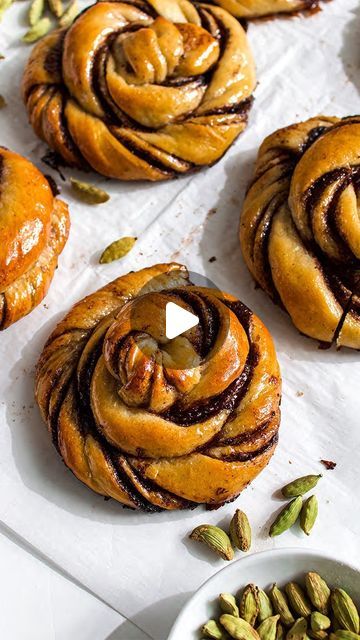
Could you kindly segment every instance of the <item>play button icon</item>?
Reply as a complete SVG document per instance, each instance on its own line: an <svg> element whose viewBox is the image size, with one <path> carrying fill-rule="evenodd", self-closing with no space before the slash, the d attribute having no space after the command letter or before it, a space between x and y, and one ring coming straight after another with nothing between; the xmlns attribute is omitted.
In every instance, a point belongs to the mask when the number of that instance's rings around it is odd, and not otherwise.
<svg viewBox="0 0 360 640"><path fill-rule="evenodd" d="M169 301L166 305L165 314L165 332L166 336L169 340L173 339L199 324L199 318L195 315L177 304Z"/></svg>

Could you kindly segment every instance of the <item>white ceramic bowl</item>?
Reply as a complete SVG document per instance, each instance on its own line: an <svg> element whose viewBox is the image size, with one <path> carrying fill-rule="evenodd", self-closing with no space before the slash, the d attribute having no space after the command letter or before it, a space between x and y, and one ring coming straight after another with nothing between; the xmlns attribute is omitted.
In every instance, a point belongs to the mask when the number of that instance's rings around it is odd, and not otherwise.
<svg viewBox="0 0 360 640"><path fill-rule="evenodd" d="M280 586L291 580L300 580L307 571L317 571L332 586L342 586L349 592L356 601L360 604L360 574L359 570L345 563L337 561L319 551L304 551L298 548L272 550L243 557L237 561L233 562L220 571L203 584L187 603L180 613L169 635L168 640L199 640L201 636L199 629L208 619L216 617L217 613L216 603L218 595L222 592L229 592L235 595L247 584L251 582L262 588L268 588L273 582L277 582Z"/></svg>

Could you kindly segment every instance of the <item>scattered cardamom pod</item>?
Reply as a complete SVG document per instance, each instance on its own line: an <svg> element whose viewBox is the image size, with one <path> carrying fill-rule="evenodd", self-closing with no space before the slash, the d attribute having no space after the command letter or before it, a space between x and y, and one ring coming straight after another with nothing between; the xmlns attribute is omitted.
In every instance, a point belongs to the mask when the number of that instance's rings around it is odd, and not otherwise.
<svg viewBox="0 0 360 640"><path fill-rule="evenodd" d="M295 620L291 611L289 607L288 601L285 594L274 584L270 591L270 596L275 612L280 615L280 621L286 626L291 626L294 624Z"/></svg>
<svg viewBox="0 0 360 640"><path fill-rule="evenodd" d="M240 602L240 617L253 626L258 616L259 611L258 592L258 588L253 584L248 584L245 588L242 595Z"/></svg>
<svg viewBox="0 0 360 640"><path fill-rule="evenodd" d="M305 575L305 584L307 593L311 602L315 608L317 610L327 616L329 609L329 605L331 592L326 582L322 579L320 575L314 572L310 572Z"/></svg>
<svg viewBox="0 0 360 640"><path fill-rule="evenodd" d="M305 534L309 535L316 521L318 514L318 501L315 495L313 495L304 502L301 512L300 517L300 525Z"/></svg>
<svg viewBox="0 0 360 640"><path fill-rule="evenodd" d="M1 109L7 106L7 104L5 99L0 93L0 109Z"/></svg>
<svg viewBox="0 0 360 640"><path fill-rule="evenodd" d="M241 618L234 617L228 614L223 614L220 618L220 622L230 636L236 640L259 640L259 636L255 629L247 622Z"/></svg>
<svg viewBox="0 0 360 640"><path fill-rule="evenodd" d="M236 603L236 599L232 594L226 593L222 593L219 597L219 602L222 612L227 613L236 617L239 617L239 609Z"/></svg>
<svg viewBox="0 0 360 640"><path fill-rule="evenodd" d="M299 496L286 505L278 515L272 525L271 524L269 535L272 537L280 535L293 526L297 520L301 510L302 506L302 498Z"/></svg>
<svg viewBox="0 0 360 640"><path fill-rule="evenodd" d="M230 538L234 547L244 552L249 551L251 546L251 539L252 537L250 524L247 516L244 512L239 509L237 509L231 520L230 525Z"/></svg>
<svg viewBox="0 0 360 640"><path fill-rule="evenodd" d="M13 0L0 0L0 22L2 19L3 15L8 8L10 7L13 2Z"/></svg>
<svg viewBox="0 0 360 640"><path fill-rule="evenodd" d="M115 260L117 260L125 256L132 248L136 242L137 238L133 237L124 237L117 240L112 243L107 247L105 249L100 257L99 262L101 264L109 263ZM227 534L225 534L229 541L230 547L231 544Z"/></svg>
<svg viewBox="0 0 360 640"><path fill-rule="evenodd" d="M47 34L50 30L52 26L50 19L47 17L43 17L33 26L28 30L22 38L22 41L26 43L32 43L40 39Z"/></svg>
<svg viewBox="0 0 360 640"><path fill-rule="evenodd" d="M204 636L210 638L214 640L222 640L223 638L223 634L221 629L218 624L215 620L209 620L207 623L202 626L201 631Z"/></svg>
<svg viewBox="0 0 360 640"><path fill-rule="evenodd" d="M258 606L259 604L258 622L260 623L273 615L273 610L270 599L266 593L262 589L258 589Z"/></svg>
<svg viewBox="0 0 360 640"><path fill-rule="evenodd" d="M92 205L103 203L110 199L110 195L103 190L96 187L88 183L72 178L70 178L71 187L75 191L77 196L84 202L88 204L94 204Z"/></svg>
<svg viewBox="0 0 360 640"><path fill-rule="evenodd" d="M225 560L231 561L235 555L228 535L220 528L216 526L208 524L204 524L197 527L193 530L189 537L193 540L202 542L208 546L213 551L219 555Z"/></svg>
<svg viewBox="0 0 360 640"><path fill-rule="evenodd" d="M342 628L357 634L359 634L360 626L359 613L351 597L342 589L334 589L331 595L331 603L333 611Z"/></svg>
<svg viewBox="0 0 360 640"><path fill-rule="evenodd" d="M317 611L313 612L312 611L311 618L311 623L310 621L312 631L316 632L319 631L325 631L330 628L331 624L331 621L329 617Z"/></svg>
<svg viewBox="0 0 360 640"><path fill-rule="evenodd" d="M66 8L61 17L59 21L60 27L64 28L68 28L73 22L79 12L79 6L77 0L71 0L71 1Z"/></svg>
<svg viewBox="0 0 360 640"><path fill-rule="evenodd" d="M286 498L291 498L295 497L302 496L315 487L322 476L321 474L317 475L309 475L301 477L291 482L282 488L282 495Z"/></svg>
<svg viewBox="0 0 360 640"><path fill-rule="evenodd" d="M307 636L307 622L305 618L302 617L297 619L286 635L286 640L306 640Z"/></svg>
<svg viewBox="0 0 360 640"><path fill-rule="evenodd" d="M291 607L298 616L306 618L310 616L312 611L310 603L302 588L298 584L294 582L290 582L285 586L285 590Z"/></svg>
<svg viewBox="0 0 360 640"><path fill-rule="evenodd" d="M28 15L28 21L30 26L33 26L39 21L43 14L45 5L45 0L32 0L29 10Z"/></svg>
<svg viewBox="0 0 360 640"><path fill-rule="evenodd" d="M278 622L280 618L279 614L267 618L261 622L261 623L257 628L257 632L261 640L277 640L277 632Z"/></svg>
<svg viewBox="0 0 360 640"><path fill-rule="evenodd" d="M334 631L336 632L330 634L329 639L330 640L360 640L360 635L348 630L339 629L339 630Z"/></svg>
<svg viewBox="0 0 360 640"><path fill-rule="evenodd" d="M63 7L62 0L47 0L49 8L51 12L56 18L60 18L62 16L63 12Z"/></svg>

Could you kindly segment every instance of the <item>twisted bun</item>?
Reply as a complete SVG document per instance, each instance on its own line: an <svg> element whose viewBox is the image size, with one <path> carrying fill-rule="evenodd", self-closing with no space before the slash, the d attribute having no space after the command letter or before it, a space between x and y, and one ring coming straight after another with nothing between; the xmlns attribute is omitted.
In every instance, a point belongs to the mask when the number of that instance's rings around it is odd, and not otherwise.
<svg viewBox="0 0 360 640"><path fill-rule="evenodd" d="M67 205L53 195L48 181L35 166L23 157L0 146L0 329L5 329L28 313L39 304L46 294L56 268L58 259L67 239L69 230L69 218Z"/></svg>
<svg viewBox="0 0 360 640"><path fill-rule="evenodd" d="M242 214L240 236L243 254L249 269L260 286L276 301L281 302L290 315L295 325L303 333L324 342L360 349L360 228L359 207L360 185L360 118L354 117L342 119L319 117L280 130L269 136L260 147L254 178L246 197Z"/></svg>
<svg viewBox="0 0 360 640"><path fill-rule="evenodd" d="M68 30L60 30L47 36L34 48L26 68L23 80L23 93L32 126L37 134L70 165L82 168L90 167L106 176L127 180L164 180L216 162L245 128L255 82L254 64L245 33L239 23L222 8L201 3L194 6L187 0L136 0L125 2L99 2L85 10Z"/></svg>
<svg viewBox="0 0 360 640"><path fill-rule="evenodd" d="M319 5L320 0L212 0L218 5L239 19L248 19L259 18L267 16L271 16L277 14L287 14L300 11L313 10Z"/></svg>
<svg viewBox="0 0 360 640"><path fill-rule="evenodd" d="M46 343L37 368L36 397L55 444L65 463L77 477L95 491L136 509L152 510L188 508L200 503L219 505L234 498L267 464L276 446L279 426L280 376L274 348L270 335L258 318L238 300L215 290L192 286L185 267L175 264L164 264L123 276L78 303L59 324ZM166 305L170 300L195 313L201 319L197 326L171 341L166 338L164 316Z"/></svg>

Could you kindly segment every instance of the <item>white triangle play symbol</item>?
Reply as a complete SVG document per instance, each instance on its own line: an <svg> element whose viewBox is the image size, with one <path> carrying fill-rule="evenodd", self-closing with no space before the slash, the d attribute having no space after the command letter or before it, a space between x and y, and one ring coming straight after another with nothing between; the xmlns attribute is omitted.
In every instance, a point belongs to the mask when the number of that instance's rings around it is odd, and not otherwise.
<svg viewBox="0 0 360 640"><path fill-rule="evenodd" d="M167 339L172 339L180 335L190 329L196 326L199 322L199 317L184 309L180 306L172 302L168 302L166 305L166 314L165 318L166 324L165 331Z"/></svg>

